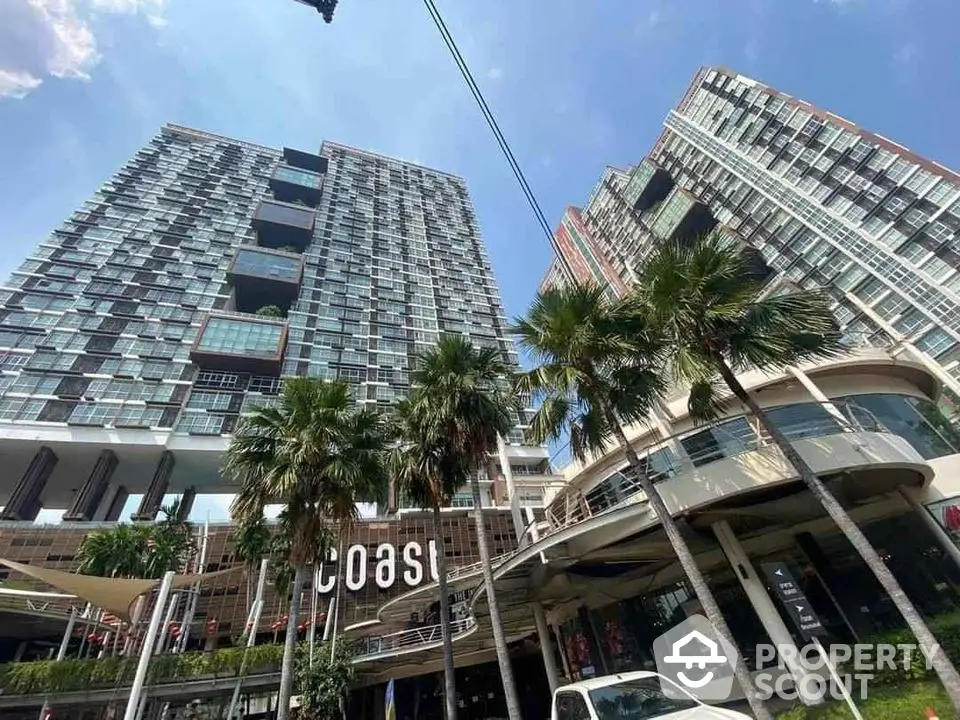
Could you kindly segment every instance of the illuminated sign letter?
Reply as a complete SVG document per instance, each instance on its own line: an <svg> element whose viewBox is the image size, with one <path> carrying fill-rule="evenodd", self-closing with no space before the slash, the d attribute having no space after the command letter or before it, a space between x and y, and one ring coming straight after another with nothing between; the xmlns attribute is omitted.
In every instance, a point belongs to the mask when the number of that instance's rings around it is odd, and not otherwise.
<svg viewBox="0 0 960 720"><path fill-rule="evenodd" d="M413 587L419 585L423 579L423 563L419 560L423 555L422 546L416 542L408 542L403 549L403 560L407 568L403 573L403 579L406 585Z"/></svg>
<svg viewBox="0 0 960 720"><path fill-rule="evenodd" d="M367 553L365 545L352 545L347 552L345 573L347 588L352 591L358 591L364 587L367 577Z"/></svg>
<svg viewBox="0 0 960 720"><path fill-rule="evenodd" d="M377 562L375 574L375 580L378 587L382 589L390 588L395 583L396 567L396 553L393 545L386 543L382 543L377 547L376 554Z"/></svg>

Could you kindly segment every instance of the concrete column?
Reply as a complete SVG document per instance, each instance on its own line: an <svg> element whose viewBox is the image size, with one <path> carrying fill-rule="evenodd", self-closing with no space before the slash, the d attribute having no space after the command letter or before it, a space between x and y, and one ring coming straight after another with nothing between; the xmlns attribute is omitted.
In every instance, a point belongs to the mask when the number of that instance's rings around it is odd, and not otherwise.
<svg viewBox="0 0 960 720"><path fill-rule="evenodd" d="M129 492L125 486L119 486L112 490L112 494L109 501L103 504L97 514L99 516L94 519L111 522L115 522L119 520L124 507L129 497Z"/></svg>
<svg viewBox="0 0 960 720"><path fill-rule="evenodd" d="M955 564L960 568L960 550L945 529L919 500L915 488L899 487L899 493L919 516Z"/></svg>
<svg viewBox="0 0 960 720"><path fill-rule="evenodd" d="M99 507L108 488L110 479L117 466L118 462L116 455L110 450L103 450L100 454L85 482L78 490L69 509L63 516L63 521L88 521L94 519L94 515Z"/></svg>
<svg viewBox="0 0 960 720"><path fill-rule="evenodd" d="M718 542L769 637L778 650L778 653L791 673L798 688L806 687L801 680L809 673L795 659L798 654L798 649L774 602L770 597L738 539L727 521L723 520L711 524L712 529Z"/></svg>
<svg viewBox="0 0 960 720"><path fill-rule="evenodd" d="M15 486L0 518L4 520L15 520L34 521L42 507L40 498L46 484L58 461L56 454L48 446L43 446L35 455L26 471Z"/></svg>
<svg viewBox="0 0 960 720"><path fill-rule="evenodd" d="M550 632L543 607L539 602L531 603L545 669L551 693L559 687L559 679Z"/></svg>
<svg viewBox="0 0 960 720"><path fill-rule="evenodd" d="M555 637L557 638L557 642L565 677L570 681L572 681L571 671L563 638L559 625L555 624L552 627Z"/></svg>
<svg viewBox="0 0 960 720"><path fill-rule="evenodd" d="M180 496L180 502L176 520L179 522L186 522L192 510L197 494L196 488L191 486L183 491Z"/></svg>
<svg viewBox="0 0 960 720"><path fill-rule="evenodd" d="M145 521L150 522L155 520L167 490L175 461L173 453L166 449L162 454L150 483L137 510L130 518L134 521Z"/></svg>
<svg viewBox="0 0 960 720"><path fill-rule="evenodd" d="M798 380L812 397L823 406L825 410L840 422L841 427L846 428L850 428L850 420L831 401L808 376L802 371L796 368L791 367L787 368L794 378Z"/></svg>
<svg viewBox="0 0 960 720"><path fill-rule="evenodd" d="M501 473L506 483L511 513L517 534L518 543L522 540L524 529L524 524L522 518L519 495L514 480L504 439L498 434L497 439L498 455Z"/></svg>

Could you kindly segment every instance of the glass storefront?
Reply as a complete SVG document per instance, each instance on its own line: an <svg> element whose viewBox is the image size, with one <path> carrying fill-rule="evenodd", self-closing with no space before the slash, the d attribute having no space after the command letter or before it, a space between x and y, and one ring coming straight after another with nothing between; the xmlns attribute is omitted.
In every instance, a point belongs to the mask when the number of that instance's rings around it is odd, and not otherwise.
<svg viewBox="0 0 960 720"><path fill-rule="evenodd" d="M858 554L840 533L825 535L798 534L794 546L771 554L750 557L757 571L765 562L785 563L815 610L829 635L824 642L861 642L876 634L903 626L902 619ZM703 612L685 583L675 583L649 593L582 612L559 626L573 681L607 673L656 668L652 647L655 638L690 615ZM960 571L915 511L866 524L863 531L891 569L922 616L929 617L960 611ZM708 572L706 578L748 666L755 669L756 645L771 642L732 568L725 565ZM779 608L784 622L798 643L803 643L790 618Z"/></svg>

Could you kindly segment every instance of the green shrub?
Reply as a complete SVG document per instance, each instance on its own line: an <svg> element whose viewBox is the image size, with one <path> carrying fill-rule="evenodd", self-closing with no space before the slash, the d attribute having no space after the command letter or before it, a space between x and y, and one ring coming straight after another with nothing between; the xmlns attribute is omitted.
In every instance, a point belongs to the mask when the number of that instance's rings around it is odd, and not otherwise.
<svg viewBox="0 0 960 720"><path fill-rule="evenodd" d="M129 658L71 659L58 662L50 660L15 663L0 665L0 694L12 695L67 692L93 688L112 687L131 684L135 673L138 657L134 656ZM279 671L283 650L283 645L261 645L249 649L245 666L243 661L245 648L237 647L219 649L211 652L166 653L153 657L148 668L147 683L159 683L210 676L228 678L238 676L243 666L243 675Z"/></svg>
<svg viewBox="0 0 960 720"><path fill-rule="evenodd" d="M877 687L869 686L866 700L856 700L857 706L864 718L871 720L923 720L925 708L930 707L937 711L940 718L946 720L952 716L952 706L948 697L937 682L916 682L914 683L888 685ZM853 716L844 701L832 701L825 705L811 708L799 705L782 714L777 715L777 720L849 720Z"/></svg>
<svg viewBox="0 0 960 720"><path fill-rule="evenodd" d="M910 630L903 628L863 638L862 642L872 645L885 644L915 646L909 654L909 663L904 663L902 652L898 651L896 655L896 667L892 669L888 667L881 668L871 671L874 676L870 685L902 684L936 677L934 671L927 668L922 654L916 645L917 641ZM949 659L956 664L960 664L960 613L951 613L935 617L927 621L928 626ZM845 672L854 672L851 668Z"/></svg>

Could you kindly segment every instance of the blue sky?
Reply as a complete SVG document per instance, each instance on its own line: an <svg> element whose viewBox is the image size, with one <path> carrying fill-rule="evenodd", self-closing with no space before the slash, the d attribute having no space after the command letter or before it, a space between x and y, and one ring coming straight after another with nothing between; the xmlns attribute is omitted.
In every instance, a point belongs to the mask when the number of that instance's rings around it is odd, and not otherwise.
<svg viewBox="0 0 960 720"><path fill-rule="evenodd" d="M470 188L509 316L524 311L552 254L419 0L341 0L333 25L325 25L314 11L289 0L0 0L0 273L6 275L60 220L81 203L165 122L176 122L268 145L314 149L326 138L463 174ZM960 56L954 47L960 4L953 0L567 0L436 0L552 223L557 222L565 205L584 203L605 164L626 166L640 159L656 140L663 119L701 64L723 64L837 113L952 167L960 167L957 125L960 109Z"/></svg>

